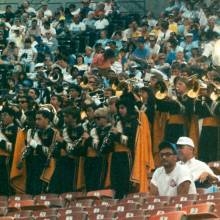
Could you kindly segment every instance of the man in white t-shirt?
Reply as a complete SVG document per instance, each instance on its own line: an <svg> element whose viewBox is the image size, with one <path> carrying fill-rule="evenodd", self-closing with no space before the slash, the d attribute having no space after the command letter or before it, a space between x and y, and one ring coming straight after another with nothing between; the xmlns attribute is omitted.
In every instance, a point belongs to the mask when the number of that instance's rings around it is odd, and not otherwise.
<svg viewBox="0 0 220 220"><path fill-rule="evenodd" d="M217 177L209 167L207 164L199 160L195 159L194 154L194 147L195 147L192 139L188 137L180 137L177 141L177 146L179 153L179 157L180 161L177 163L186 165L191 173L192 174L193 180L196 184L196 186L203 187L204 187L210 183L218 181Z"/></svg>
<svg viewBox="0 0 220 220"><path fill-rule="evenodd" d="M161 162L162 167L157 168L153 175L150 186L150 194L154 196L174 196L188 194L196 194L196 190L195 185L192 179L192 177L187 167L183 165L178 164L177 161L177 150L175 145L169 142L165 141L159 145L159 154Z"/></svg>

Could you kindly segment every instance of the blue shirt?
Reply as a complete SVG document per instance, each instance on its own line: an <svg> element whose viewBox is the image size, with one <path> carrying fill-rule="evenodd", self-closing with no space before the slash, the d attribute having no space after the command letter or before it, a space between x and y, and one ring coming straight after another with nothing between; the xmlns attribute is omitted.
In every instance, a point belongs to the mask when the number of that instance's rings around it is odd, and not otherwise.
<svg viewBox="0 0 220 220"><path fill-rule="evenodd" d="M138 58L145 59L147 59L150 55L150 51L148 47L146 45L143 50L138 47L137 47L133 53L131 54L134 56Z"/></svg>

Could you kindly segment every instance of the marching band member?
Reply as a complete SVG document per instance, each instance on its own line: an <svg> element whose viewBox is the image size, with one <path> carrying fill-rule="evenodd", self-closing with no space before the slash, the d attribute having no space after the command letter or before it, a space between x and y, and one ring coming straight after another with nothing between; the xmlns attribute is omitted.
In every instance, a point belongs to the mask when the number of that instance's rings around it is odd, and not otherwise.
<svg viewBox="0 0 220 220"><path fill-rule="evenodd" d="M51 117L51 113L47 110L39 110L36 115L36 127L33 129L29 129L27 133L26 143L26 147L23 153L23 156L25 160L26 164L27 179L26 180L26 193L34 195L39 194L46 191L47 184L50 180L51 176L50 175L47 179L46 172L49 167L54 170L54 166L50 165L52 153L52 149L54 146L57 136L57 131L53 129L50 125Z"/></svg>
<svg viewBox="0 0 220 220"><path fill-rule="evenodd" d="M79 109L69 107L64 110L64 116L65 128L63 129L61 138L58 139L56 145L53 155L56 160L56 165L55 170L50 183L49 190L52 193L59 193L75 191L77 190L77 183L79 164L79 156L85 155L83 146L84 142L83 137L84 130L82 126L80 117L80 113Z"/></svg>
<svg viewBox="0 0 220 220"><path fill-rule="evenodd" d="M100 152L106 137L109 133L111 128L109 113L107 108L98 108L95 112L95 117L96 127L93 128L90 132L90 134L87 133L87 154L85 160L85 170L84 168L85 176L86 190L91 191L101 189L104 187L105 180L107 172L107 163L104 152ZM103 153L104 155L100 154Z"/></svg>
<svg viewBox="0 0 220 220"><path fill-rule="evenodd" d="M11 193L11 189L9 183L9 177L13 155L14 147L16 139L17 131L18 127L17 126L14 122L15 118L15 112L10 108L6 107L4 108L3 108L1 113L2 127L0 133L0 168L1 172L0 179L0 183L1 187L0 188L0 195L8 195Z"/></svg>

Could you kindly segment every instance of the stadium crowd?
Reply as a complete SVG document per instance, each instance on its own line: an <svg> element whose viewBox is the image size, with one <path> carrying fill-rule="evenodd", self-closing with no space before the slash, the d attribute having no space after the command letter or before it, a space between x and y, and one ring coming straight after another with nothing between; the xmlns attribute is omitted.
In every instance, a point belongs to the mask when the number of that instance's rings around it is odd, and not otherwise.
<svg viewBox="0 0 220 220"><path fill-rule="evenodd" d="M15 11L10 4L6 6L4 13L0 14L0 103L1 107L0 156L0 195L11 195L15 193L26 193L36 195L44 192L59 193L84 190L88 191L109 188L116 190L116 198L122 198L130 192L140 191L145 192L149 190L152 195L173 195L196 192L195 186L206 187L219 179L205 163L220 160L220 16L220 1L169 0L169 4L157 19L150 11L143 18L138 14L121 14L119 5L113 0L96 3L87 0L83 0L79 8L72 3L66 8L60 7L52 12L45 1L37 11L25 0ZM147 174L151 173L157 167L149 186ZM163 166L158 168L160 160Z"/></svg>

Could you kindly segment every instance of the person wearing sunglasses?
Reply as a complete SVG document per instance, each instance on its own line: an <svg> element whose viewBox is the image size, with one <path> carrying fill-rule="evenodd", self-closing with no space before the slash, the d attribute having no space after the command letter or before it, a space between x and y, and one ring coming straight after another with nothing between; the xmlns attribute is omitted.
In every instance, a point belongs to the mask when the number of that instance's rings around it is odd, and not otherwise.
<svg viewBox="0 0 220 220"><path fill-rule="evenodd" d="M196 188L192 178L192 176L189 170L186 166L178 164L177 162L178 154L175 144L165 141L164 141L160 143L159 148L159 154L161 165L161 167L157 168L154 173L151 181L150 188L150 194L154 196L173 196L189 194L196 194Z"/></svg>

